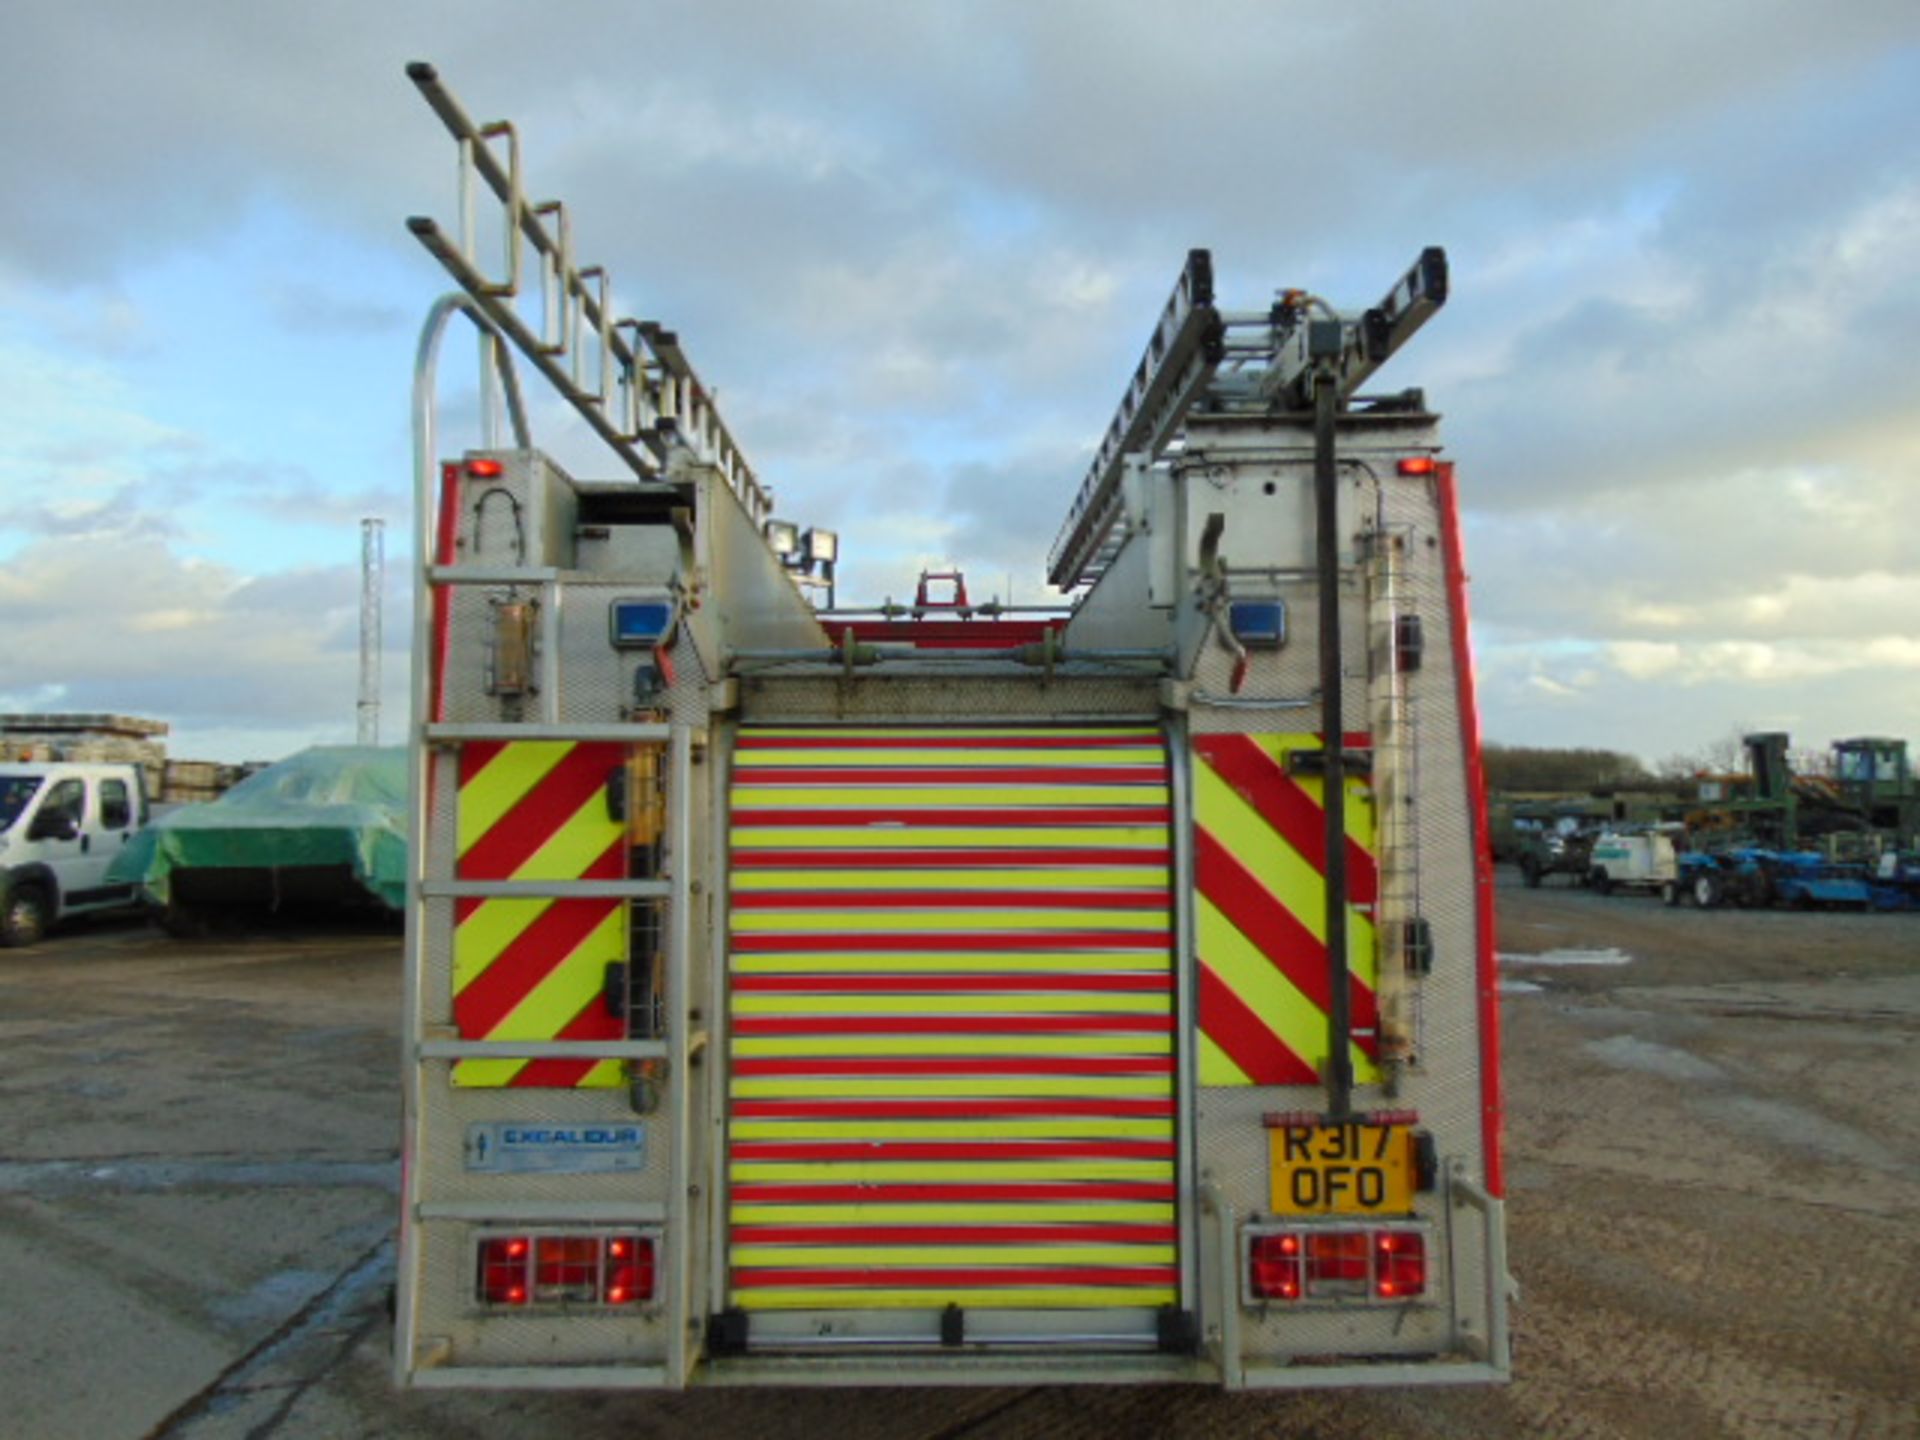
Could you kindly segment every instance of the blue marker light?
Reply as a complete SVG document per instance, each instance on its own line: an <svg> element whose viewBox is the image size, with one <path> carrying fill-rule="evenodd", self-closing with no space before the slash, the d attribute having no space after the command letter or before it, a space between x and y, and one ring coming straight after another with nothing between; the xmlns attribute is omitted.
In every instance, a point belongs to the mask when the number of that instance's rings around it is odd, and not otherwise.
<svg viewBox="0 0 1920 1440"><path fill-rule="evenodd" d="M676 621L676 609L671 601L659 599L618 599L611 602L610 613L611 643L617 648L653 648L663 645L671 636Z"/></svg>
<svg viewBox="0 0 1920 1440"><path fill-rule="evenodd" d="M1229 606L1229 623L1232 634L1244 646L1250 649L1278 649L1286 642L1286 616L1284 603L1278 600L1234 602Z"/></svg>

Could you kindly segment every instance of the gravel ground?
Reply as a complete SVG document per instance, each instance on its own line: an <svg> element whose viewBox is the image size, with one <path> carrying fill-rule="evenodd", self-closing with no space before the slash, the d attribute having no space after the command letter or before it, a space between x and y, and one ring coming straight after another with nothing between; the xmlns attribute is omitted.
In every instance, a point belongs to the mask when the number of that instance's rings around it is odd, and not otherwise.
<svg viewBox="0 0 1920 1440"><path fill-rule="evenodd" d="M282 1440L354 1436L651 1436L1022 1437L1108 1436L1423 1437L1920 1436L1920 917L1669 910L1648 899L1522 887L1501 877L1512 1266L1521 1283L1514 1384L1500 1389L1233 1396L1192 1388L734 1393L397 1395L387 1387L389 1238L395 1201L397 947L391 936L319 931L181 946L132 925L94 925L0 957L0 1335L0 1436Z"/></svg>

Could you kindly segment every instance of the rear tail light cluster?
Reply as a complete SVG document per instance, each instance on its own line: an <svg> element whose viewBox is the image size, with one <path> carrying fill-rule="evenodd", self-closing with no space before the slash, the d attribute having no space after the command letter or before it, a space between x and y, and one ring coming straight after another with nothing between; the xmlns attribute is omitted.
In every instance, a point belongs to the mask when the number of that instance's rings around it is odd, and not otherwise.
<svg viewBox="0 0 1920 1440"><path fill-rule="evenodd" d="M1391 1302L1420 1298L1427 1288L1428 1252L1426 1232L1418 1229L1345 1227L1263 1231L1249 1234L1245 1280L1250 1300L1283 1303L1326 1300Z"/></svg>
<svg viewBox="0 0 1920 1440"><path fill-rule="evenodd" d="M599 1233L538 1233L482 1236L477 1247L476 1292L479 1302L490 1307L515 1308L561 1305L624 1307L647 1302L655 1296L657 1248L655 1236L631 1232Z"/></svg>

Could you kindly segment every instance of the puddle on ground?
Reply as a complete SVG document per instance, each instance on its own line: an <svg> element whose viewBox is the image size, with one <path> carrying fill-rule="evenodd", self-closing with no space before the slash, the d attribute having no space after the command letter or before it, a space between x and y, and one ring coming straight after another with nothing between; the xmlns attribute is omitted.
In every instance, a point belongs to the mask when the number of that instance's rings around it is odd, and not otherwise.
<svg viewBox="0 0 1920 1440"><path fill-rule="evenodd" d="M1748 1095L1715 1097L1714 1108L1728 1115L1741 1128L1828 1163L1864 1166L1887 1174L1910 1175L1915 1170L1876 1139L1844 1123L1792 1103Z"/></svg>
<svg viewBox="0 0 1920 1440"><path fill-rule="evenodd" d="M1497 986L1499 993L1506 994L1533 994L1542 993L1546 987L1534 982L1514 979L1500 979Z"/></svg>
<svg viewBox="0 0 1920 1440"><path fill-rule="evenodd" d="M1718 1067L1683 1050L1628 1035L1617 1035L1605 1040L1588 1042L1585 1049L1607 1064L1684 1081L1719 1081L1725 1077Z"/></svg>
<svg viewBox="0 0 1920 1440"><path fill-rule="evenodd" d="M244 1294L217 1296L208 1306L217 1320L236 1328L252 1329L279 1324L321 1292L335 1277L327 1272L297 1269L291 1269L267 1275Z"/></svg>
<svg viewBox="0 0 1920 1440"><path fill-rule="evenodd" d="M1532 954L1501 952L1496 957L1501 964L1539 966L1615 966L1629 964L1632 957L1617 948L1597 949L1564 948Z"/></svg>

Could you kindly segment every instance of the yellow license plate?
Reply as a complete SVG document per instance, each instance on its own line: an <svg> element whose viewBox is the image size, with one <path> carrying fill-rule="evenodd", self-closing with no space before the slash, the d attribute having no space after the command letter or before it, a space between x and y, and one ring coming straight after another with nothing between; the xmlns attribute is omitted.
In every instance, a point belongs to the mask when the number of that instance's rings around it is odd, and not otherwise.
<svg viewBox="0 0 1920 1440"><path fill-rule="evenodd" d="M1352 1122L1278 1125L1269 1129L1271 1208L1276 1215L1370 1215L1403 1214L1412 1211L1416 1184L1415 1145L1410 1126Z"/></svg>

